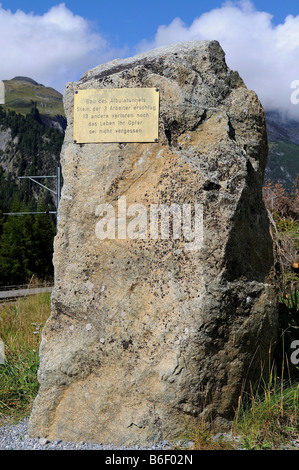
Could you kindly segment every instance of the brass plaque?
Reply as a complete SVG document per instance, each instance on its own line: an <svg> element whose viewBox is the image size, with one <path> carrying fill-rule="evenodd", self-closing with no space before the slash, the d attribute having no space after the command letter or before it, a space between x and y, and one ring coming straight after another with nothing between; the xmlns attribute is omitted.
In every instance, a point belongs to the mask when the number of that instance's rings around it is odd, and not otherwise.
<svg viewBox="0 0 299 470"><path fill-rule="evenodd" d="M159 90L155 88L121 88L117 89L103 89L81 90L76 91L74 97L74 119L73 138L75 143L118 142L158 142L159 101Z"/></svg>

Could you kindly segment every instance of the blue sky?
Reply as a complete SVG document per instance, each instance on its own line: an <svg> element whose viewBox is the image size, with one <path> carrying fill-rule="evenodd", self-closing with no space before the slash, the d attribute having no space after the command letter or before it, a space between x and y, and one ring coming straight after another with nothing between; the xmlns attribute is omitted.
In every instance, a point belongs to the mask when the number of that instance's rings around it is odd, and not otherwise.
<svg viewBox="0 0 299 470"><path fill-rule="evenodd" d="M63 92L66 82L78 80L87 70L101 63L120 57L124 57L175 42L208 39L218 39L225 52L229 67L238 71L248 87L255 90L266 108L280 109L297 117L299 110L290 102L291 84L299 78L299 2L287 0L282 2L263 0L218 1L186 0L151 0L150 2L87 0L61 2L57 0L36 1L0 0L0 79L10 79L17 75L25 75Z"/></svg>
<svg viewBox="0 0 299 470"><path fill-rule="evenodd" d="M66 1L64 5L75 14L79 15L95 23L95 27L118 47L127 44L132 47L144 38L151 39L155 34L158 27L163 24L169 24L174 18L179 17L187 24L191 24L195 18L206 12L219 7L226 2L222 1L182 0L170 0L130 1L116 0L112 1L102 0L95 1L89 0ZM269 0L255 0L254 5L259 10L273 14L273 23L278 24L284 21L285 17L290 14L299 15L299 0L285 0L281 1ZM20 9L27 13L33 12L37 14L42 15L54 5L59 4L59 1L47 0L38 0L22 2L18 0L1 0L3 9L9 9L13 12Z"/></svg>

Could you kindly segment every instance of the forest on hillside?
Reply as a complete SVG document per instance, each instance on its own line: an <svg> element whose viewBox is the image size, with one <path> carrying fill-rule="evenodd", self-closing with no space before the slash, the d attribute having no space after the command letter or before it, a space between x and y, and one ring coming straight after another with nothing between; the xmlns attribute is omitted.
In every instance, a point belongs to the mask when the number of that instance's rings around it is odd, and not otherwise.
<svg viewBox="0 0 299 470"><path fill-rule="evenodd" d="M4 286L26 284L34 274L40 280L51 280L53 276L52 256L53 252L53 241L56 231L56 216L49 213L56 211L55 202L50 192L41 188L28 179L17 179L27 175L45 175L56 172L63 140L63 134L56 129L44 125L37 109L33 107L30 113L24 116L11 110L6 110L0 106L0 130L10 129L11 139L5 151L0 149L0 285ZM8 213L21 213L28 213L24 215L4 215ZM45 179L42 183L49 186L49 182ZM29 214L30 212L44 212L41 214Z"/></svg>

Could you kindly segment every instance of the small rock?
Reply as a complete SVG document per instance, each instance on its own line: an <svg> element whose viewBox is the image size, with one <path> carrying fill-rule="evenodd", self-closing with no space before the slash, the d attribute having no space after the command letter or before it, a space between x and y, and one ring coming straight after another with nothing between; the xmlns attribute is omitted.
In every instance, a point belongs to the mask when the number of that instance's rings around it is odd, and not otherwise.
<svg viewBox="0 0 299 470"><path fill-rule="evenodd" d="M39 440L39 444L43 446L49 443L50 441L46 438L40 438Z"/></svg>

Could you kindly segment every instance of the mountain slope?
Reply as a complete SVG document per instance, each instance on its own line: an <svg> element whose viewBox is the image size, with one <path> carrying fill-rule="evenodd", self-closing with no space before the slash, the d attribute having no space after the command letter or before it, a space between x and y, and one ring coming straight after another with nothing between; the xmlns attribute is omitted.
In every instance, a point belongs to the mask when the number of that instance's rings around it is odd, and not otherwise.
<svg viewBox="0 0 299 470"><path fill-rule="evenodd" d="M53 205L57 202L51 195L39 186L28 180L21 180L17 178L21 176L46 175L55 175L60 161L60 152L63 139L63 133L52 127L47 127L41 120L38 110L34 108L25 116L10 110L4 110L0 105L0 185L1 189L0 210L6 211L11 209L12 203L17 200L31 206L33 209L41 200L45 200L49 206L49 210L53 210ZM45 180L40 182L47 185L49 183ZM5 191L1 190L6 187Z"/></svg>
<svg viewBox="0 0 299 470"><path fill-rule="evenodd" d="M18 77L5 83L5 105L0 106L0 285L25 284L35 275L40 280L50 280L53 275L53 240L56 232L55 217L51 214L44 214L56 210L56 199L55 195L27 178L19 180L19 176L56 175L60 160L60 152L66 125L61 94L50 88L45 87L26 77ZM38 181L54 191L56 190L55 178L43 178ZM43 212L40 214L27 214L22 216L1 215L7 212L15 213L32 212Z"/></svg>
<svg viewBox="0 0 299 470"><path fill-rule="evenodd" d="M41 85L31 78L18 76L10 80L4 80L5 88L5 104L0 107L0 210L7 211L11 210L13 202L17 201L35 208L41 200L46 200L49 210L55 210L55 200L50 192L45 191L39 186L28 180L19 180L18 177L29 175L55 175L60 161L60 151L66 126L66 120L63 107L62 95L52 88ZM40 181L46 185L54 181Z"/></svg>
<svg viewBox="0 0 299 470"><path fill-rule="evenodd" d="M266 114L266 119L269 147L268 160L265 175L265 180L269 179L275 182L280 181L286 189L291 191L293 189L296 178L299 174L299 121L284 119L277 113L270 112Z"/></svg>
<svg viewBox="0 0 299 470"><path fill-rule="evenodd" d="M5 105L2 105L4 109L13 111L24 116L30 112L32 107L36 107L39 112L41 121L46 125L50 127L55 127L62 131L65 131L66 123L62 99L62 95L54 89L38 83L32 79L27 77L18 76L10 80L3 80L5 87Z"/></svg>
<svg viewBox="0 0 299 470"><path fill-rule="evenodd" d="M3 80L5 87L5 103L4 108L13 110L24 115L30 112L31 108L35 105L41 114L45 114L51 116L60 115L64 116L64 111L62 101L62 95L57 91L52 88L42 85L27 77L16 77L10 80Z"/></svg>

